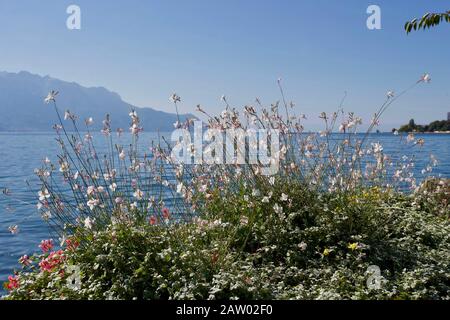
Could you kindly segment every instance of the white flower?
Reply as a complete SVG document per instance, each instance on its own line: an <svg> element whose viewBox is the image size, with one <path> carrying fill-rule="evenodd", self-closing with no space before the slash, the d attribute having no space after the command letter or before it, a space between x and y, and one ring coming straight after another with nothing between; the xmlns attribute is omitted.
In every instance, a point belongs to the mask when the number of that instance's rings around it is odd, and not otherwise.
<svg viewBox="0 0 450 320"><path fill-rule="evenodd" d="M244 216L243 215L240 219L241 226L242 225L247 225L249 221L248 217Z"/></svg>
<svg viewBox="0 0 450 320"><path fill-rule="evenodd" d="M388 99L390 99L394 97L395 95L394 91L388 91L387 94L386 93Z"/></svg>
<svg viewBox="0 0 450 320"><path fill-rule="evenodd" d="M44 163L48 165L49 164L52 162L50 160L47 156L44 160Z"/></svg>
<svg viewBox="0 0 450 320"><path fill-rule="evenodd" d="M8 229L10 233L14 235L18 233L19 231L19 229L17 225L12 225L14 226L8 226L10 227Z"/></svg>
<svg viewBox="0 0 450 320"><path fill-rule="evenodd" d="M55 101L55 97L57 96L59 92L57 91L51 90L53 91L49 92L47 96L44 100L44 102L48 104L49 103L52 101Z"/></svg>
<svg viewBox="0 0 450 320"><path fill-rule="evenodd" d="M261 201L263 203L269 203L269 197L266 196L265 195Z"/></svg>
<svg viewBox="0 0 450 320"><path fill-rule="evenodd" d="M47 189L42 190L44 191L40 191L38 192L39 198L40 201L44 201L49 198L50 198L50 194Z"/></svg>
<svg viewBox="0 0 450 320"><path fill-rule="evenodd" d="M179 183L177 186L177 193L182 193L183 187L183 183Z"/></svg>
<svg viewBox="0 0 450 320"><path fill-rule="evenodd" d="M63 173L68 171L69 169L69 164L67 162L63 162L60 164L60 168L59 171Z"/></svg>
<svg viewBox="0 0 450 320"><path fill-rule="evenodd" d="M123 149L122 149L119 155L120 160L124 160L126 158L126 154Z"/></svg>
<svg viewBox="0 0 450 320"><path fill-rule="evenodd" d="M142 200L143 196L143 192L139 189L137 189L133 194L134 197L139 200Z"/></svg>
<svg viewBox="0 0 450 320"><path fill-rule="evenodd" d="M115 192L117 187L117 184L116 183L112 183L109 187L112 192Z"/></svg>
<svg viewBox="0 0 450 320"><path fill-rule="evenodd" d="M270 177L269 180L269 184L273 186L275 183L275 177Z"/></svg>
<svg viewBox="0 0 450 320"><path fill-rule="evenodd" d="M256 189L253 189L252 192L252 196L254 197L258 197L260 195L260 191Z"/></svg>
<svg viewBox="0 0 450 320"><path fill-rule="evenodd" d="M273 208L275 212L276 213L280 215L283 213L283 208L277 204L276 203L273 207Z"/></svg>
<svg viewBox="0 0 450 320"><path fill-rule="evenodd" d="M90 209L91 211L99 204L99 200L95 199L90 199L92 200L87 201L87 205Z"/></svg>
<svg viewBox="0 0 450 320"><path fill-rule="evenodd" d="M93 194L93 192L94 194L96 190L95 186L89 186L87 189L87 194L88 196Z"/></svg>
<svg viewBox="0 0 450 320"><path fill-rule="evenodd" d="M86 126L88 126L92 125L93 121L93 119L94 118L90 117L86 119L85 122Z"/></svg>
<svg viewBox="0 0 450 320"><path fill-rule="evenodd" d="M132 110L129 114L130 117L132 118L136 118L138 116L136 111L134 110Z"/></svg>
<svg viewBox="0 0 450 320"><path fill-rule="evenodd" d="M50 219L52 216L51 212L49 211L45 211L47 212L42 213L42 216L41 214L42 219L46 221Z"/></svg>
<svg viewBox="0 0 450 320"><path fill-rule="evenodd" d="M288 195L287 195L283 193L282 194L280 200L284 202L288 201Z"/></svg>
<svg viewBox="0 0 450 320"><path fill-rule="evenodd" d="M91 230L95 221L95 219L90 219L92 218L88 217L84 220L84 224L85 228L90 230L90 228Z"/></svg>
<svg viewBox="0 0 450 320"><path fill-rule="evenodd" d="M301 251L305 251L307 247L307 244L305 242L301 242L298 246L299 247Z"/></svg>
<svg viewBox="0 0 450 320"><path fill-rule="evenodd" d="M375 154L380 153L383 151L383 148L381 144L379 143L372 143L373 151Z"/></svg>
<svg viewBox="0 0 450 320"><path fill-rule="evenodd" d="M424 82L429 83L431 80L431 78L429 74L427 73L423 75L419 81L420 82Z"/></svg>

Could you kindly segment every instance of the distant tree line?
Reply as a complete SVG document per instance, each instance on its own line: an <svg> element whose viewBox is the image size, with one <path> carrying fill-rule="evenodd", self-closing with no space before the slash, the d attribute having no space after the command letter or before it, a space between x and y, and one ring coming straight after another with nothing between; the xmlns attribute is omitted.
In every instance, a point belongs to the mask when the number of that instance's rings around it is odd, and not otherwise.
<svg viewBox="0 0 450 320"><path fill-rule="evenodd" d="M446 120L436 121L434 121L427 125L419 125L415 123L414 119L411 119L407 125L404 125L400 127L398 131L401 132L427 132L446 131L450 131L450 121Z"/></svg>

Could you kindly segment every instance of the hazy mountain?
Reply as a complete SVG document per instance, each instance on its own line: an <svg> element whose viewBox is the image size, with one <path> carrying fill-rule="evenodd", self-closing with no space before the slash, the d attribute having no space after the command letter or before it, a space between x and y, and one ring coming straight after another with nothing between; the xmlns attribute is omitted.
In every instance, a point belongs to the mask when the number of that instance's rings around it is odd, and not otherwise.
<svg viewBox="0 0 450 320"><path fill-rule="evenodd" d="M113 129L120 128L128 129L130 121L128 114L132 108L136 109L141 120L141 124L145 131L173 131L173 124L177 119L175 114L158 111L150 108L140 108L129 104L122 100L118 94L101 87L87 88L73 82L68 82L52 78L48 76L43 77L22 71L17 73L0 72L0 131L51 131L53 125L58 122L53 106L44 103L44 99L51 90L59 91L57 98L57 105L63 117L65 110L69 110L82 120L92 116L94 120L94 129L100 129L106 114L110 114ZM181 121L187 117L194 117L191 115L180 115Z"/></svg>

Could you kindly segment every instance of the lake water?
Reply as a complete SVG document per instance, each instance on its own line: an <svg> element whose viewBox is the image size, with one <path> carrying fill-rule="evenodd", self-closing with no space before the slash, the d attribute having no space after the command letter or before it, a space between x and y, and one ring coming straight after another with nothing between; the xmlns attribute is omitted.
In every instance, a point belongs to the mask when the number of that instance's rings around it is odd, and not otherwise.
<svg viewBox="0 0 450 320"><path fill-rule="evenodd" d="M55 155L60 151L56 143L54 133L0 133L0 189L9 188L13 194L10 198L0 194L0 285L18 266L18 259L21 255L30 254L39 250L38 245L41 240L51 237L50 232L46 225L42 220L36 209L37 197L35 192L30 192L25 180L29 180L33 190L37 189L34 174L34 169L40 167L43 159L47 156L55 161ZM450 178L450 134L431 134L417 135L416 138L425 138L425 144L422 148L408 146L399 143L400 138L391 134L374 134L369 138L373 141L378 141L383 145L385 153L398 159L405 154L409 156L414 154L416 158L416 175L421 176L420 172L430 161L429 155L434 153L440 164L434 169L434 174ZM144 133L140 139L143 145L150 146L151 141L156 139L156 134ZM20 230L16 235L11 234L7 228L12 225L18 225ZM26 202L14 202L11 197L17 197Z"/></svg>

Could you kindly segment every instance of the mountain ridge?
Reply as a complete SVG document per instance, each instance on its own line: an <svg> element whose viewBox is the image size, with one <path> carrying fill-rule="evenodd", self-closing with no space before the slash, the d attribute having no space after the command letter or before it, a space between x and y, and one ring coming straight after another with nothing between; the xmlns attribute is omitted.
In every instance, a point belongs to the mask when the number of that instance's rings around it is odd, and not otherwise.
<svg viewBox="0 0 450 320"><path fill-rule="evenodd" d="M111 118L112 128L128 128L130 121L128 114L131 109L136 110L140 118L144 131L170 131L174 129L173 124L177 119L176 114L164 112L147 107L141 107L130 104L123 100L119 94L102 86L86 87L79 84L54 78L48 75L44 76L33 74L27 71L13 72L0 71L0 131L7 132L41 132L50 131L54 124L59 123L53 107L44 103L44 99L51 90L59 91L56 101L61 114L68 110L77 115L81 122L88 117L94 118L93 130L99 130L102 126L102 121L108 113ZM190 114L182 114L179 119L183 121L187 118L196 118Z"/></svg>

